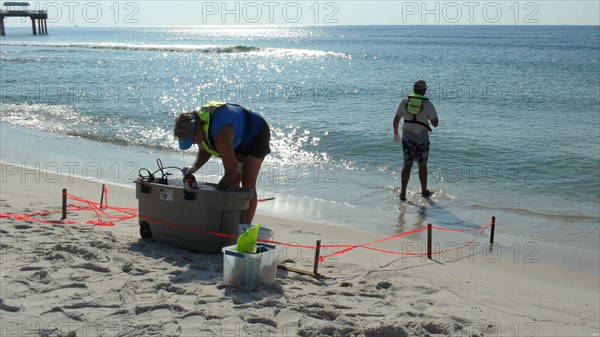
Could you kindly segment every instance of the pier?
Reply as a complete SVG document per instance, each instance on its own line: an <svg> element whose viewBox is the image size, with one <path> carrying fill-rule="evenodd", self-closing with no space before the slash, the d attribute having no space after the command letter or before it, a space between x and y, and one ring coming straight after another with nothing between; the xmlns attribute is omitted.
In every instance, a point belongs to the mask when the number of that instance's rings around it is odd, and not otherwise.
<svg viewBox="0 0 600 337"><path fill-rule="evenodd" d="M28 17L31 19L33 35L48 35L47 22L47 17L48 19L47 11L43 10L28 10L29 3L25 2L3 2L3 9L0 9L0 36L4 36L6 35L4 22L6 17ZM37 30L36 27L36 20L37 22Z"/></svg>

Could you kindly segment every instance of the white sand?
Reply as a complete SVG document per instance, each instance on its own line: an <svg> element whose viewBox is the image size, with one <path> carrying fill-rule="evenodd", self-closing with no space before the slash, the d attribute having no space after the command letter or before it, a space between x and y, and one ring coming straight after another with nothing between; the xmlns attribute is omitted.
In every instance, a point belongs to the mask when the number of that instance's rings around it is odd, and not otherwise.
<svg viewBox="0 0 600 337"><path fill-rule="evenodd" d="M599 336L600 307L600 252L539 242L497 234L494 252L487 251L487 234L472 247L435 257L437 261L358 249L328 259L319 266L326 279L319 279L280 270L272 287L254 293L222 285L223 259L221 255L202 255L160 243L144 241L139 238L137 218L118 223L113 228L88 225L53 225L1 218L1 336L391 336ZM62 187L71 194L98 202L102 185L67 176L36 181L35 173L22 174L21 168L2 165L0 213L20 214L60 208ZM318 238L324 243L361 244L381 238L370 233L352 231L344 226L326 223L310 223L259 215L254 221L273 230L275 241L313 245ZM134 188L109 185L109 206L137 207ZM285 248L283 259L290 266L311 270L314 251ZM421 232L407 240L395 239L376 247L395 251L424 248L425 233ZM449 242L467 242L473 236L434 232L434 243L450 248ZM69 215L69 219L83 222L96 219L89 211ZM60 213L40 218L58 221Z"/></svg>

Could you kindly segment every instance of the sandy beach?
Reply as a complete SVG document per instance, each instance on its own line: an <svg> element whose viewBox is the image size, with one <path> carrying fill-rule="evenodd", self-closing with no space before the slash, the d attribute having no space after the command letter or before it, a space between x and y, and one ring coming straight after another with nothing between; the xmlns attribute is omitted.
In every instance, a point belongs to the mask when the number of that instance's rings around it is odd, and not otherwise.
<svg viewBox="0 0 600 337"><path fill-rule="evenodd" d="M600 256L598 251L529 240L515 236L496 234L494 248L489 251L489 232L464 249L435 255L433 260L359 248L327 258L318 267L324 279L278 270L275 285L255 292L223 286L223 255L204 255L157 242L141 240L137 218L116 222L113 227L85 223L96 218L90 211L70 212L68 219L78 224L52 224L16 219L11 216L60 209L62 188L67 188L70 194L99 202L102 182L90 182L71 176L50 176L18 166L2 164L1 201L1 336L395 336L600 336ZM384 238L368 232L353 231L341 224L306 222L260 215L260 204L255 222L273 230L274 241L312 246L319 239L325 244L358 245ZM380 250L421 252L424 247L425 231L412 236L386 241L374 246ZM314 250L284 246L280 262L293 267L311 270ZM137 208L134 185L129 186L108 185L108 202L110 206ZM434 245L441 249L472 240L473 234L434 232ZM33 216L48 221L60 220L60 212ZM336 250L332 248L321 252L324 257ZM481 226L487 225L491 219L481 219Z"/></svg>

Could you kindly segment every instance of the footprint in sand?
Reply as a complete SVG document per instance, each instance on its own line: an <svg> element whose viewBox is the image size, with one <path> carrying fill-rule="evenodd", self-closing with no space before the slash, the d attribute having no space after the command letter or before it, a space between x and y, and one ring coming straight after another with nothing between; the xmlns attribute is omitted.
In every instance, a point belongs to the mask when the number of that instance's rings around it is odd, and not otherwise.
<svg viewBox="0 0 600 337"><path fill-rule="evenodd" d="M111 269L109 268L103 267L93 263L87 262L89 263L85 263L78 266L81 268L82 268L98 272L105 273L110 273L111 271Z"/></svg>
<svg viewBox="0 0 600 337"><path fill-rule="evenodd" d="M0 298L0 310L2 310L10 312L16 312L20 311L20 307L12 305L5 303L4 299Z"/></svg>
<svg viewBox="0 0 600 337"><path fill-rule="evenodd" d="M267 325L272 327L277 328L277 323L273 320L269 318L265 317L258 317L254 316L256 317L249 317L245 319L246 321L247 322L251 324L262 324Z"/></svg>

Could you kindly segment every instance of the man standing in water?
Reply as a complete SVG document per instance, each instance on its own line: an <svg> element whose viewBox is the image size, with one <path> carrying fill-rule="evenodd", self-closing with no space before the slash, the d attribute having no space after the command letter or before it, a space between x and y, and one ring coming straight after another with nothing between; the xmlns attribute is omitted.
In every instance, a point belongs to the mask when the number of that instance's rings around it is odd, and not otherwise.
<svg viewBox="0 0 600 337"><path fill-rule="evenodd" d="M401 175L401 191L399 196L402 201L406 201L406 191L413 163L416 160L418 164L418 175L421 185L421 195L425 198L429 197L433 194L427 189L427 164L429 149L429 132L431 131L430 122L433 127L437 127L439 123L436 110L434 106L426 96L427 86L425 80L419 80L414 83L413 92L401 101L397 109L393 122L394 140L398 142L402 141L403 151L404 163ZM398 132L398 127L401 118L405 118L402 129L402 138Z"/></svg>

